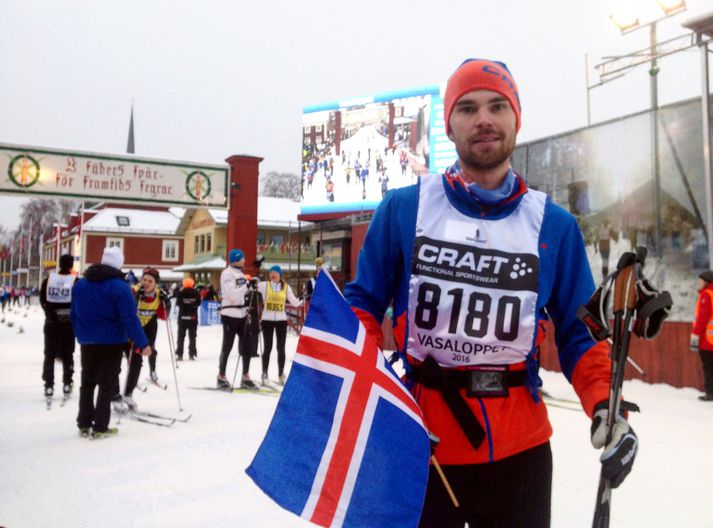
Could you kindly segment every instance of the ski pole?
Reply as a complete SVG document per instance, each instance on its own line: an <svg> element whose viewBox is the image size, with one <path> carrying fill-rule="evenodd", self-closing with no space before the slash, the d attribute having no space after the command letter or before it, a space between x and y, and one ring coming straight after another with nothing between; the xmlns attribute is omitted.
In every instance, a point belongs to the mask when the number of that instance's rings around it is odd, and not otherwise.
<svg viewBox="0 0 713 528"><path fill-rule="evenodd" d="M632 330L633 316L636 306L636 278L635 267L640 265L634 253L627 253L622 256L618 265L618 272L615 279L613 307L614 317L614 328L612 341L610 386L608 407L606 445L611 442L612 434L620 408L621 389L623 381L626 359ZM592 528L608 528L610 519L611 493L611 485L609 480L605 477L601 469Z"/></svg>
<svg viewBox="0 0 713 528"><path fill-rule="evenodd" d="M237 377L239 367L241 358L240 350L240 346L238 346L238 359L236 363L233 379L231 384L231 388L235 389L235 384Z"/></svg>
<svg viewBox="0 0 713 528"><path fill-rule="evenodd" d="M174 378L174 383L176 391L177 401L178 408L179 412L183 412L180 396L177 377L177 369L175 355L175 348L173 339L173 335L170 320L167 316L166 320L166 324L169 347L169 352L171 357L171 361Z"/></svg>

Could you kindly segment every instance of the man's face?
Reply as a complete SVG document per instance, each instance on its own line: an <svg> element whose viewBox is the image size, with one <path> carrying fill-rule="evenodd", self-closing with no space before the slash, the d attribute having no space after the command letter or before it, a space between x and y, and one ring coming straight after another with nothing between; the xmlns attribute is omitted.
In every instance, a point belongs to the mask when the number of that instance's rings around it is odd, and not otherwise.
<svg viewBox="0 0 713 528"><path fill-rule="evenodd" d="M461 163L467 168L478 170L491 170L507 163L515 147L516 131L516 115L508 100L497 92L486 90L475 90L464 95L457 101L451 114L449 138L454 142Z"/></svg>
<svg viewBox="0 0 713 528"><path fill-rule="evenodd" d="M274 271L270 271L269 273L269 277L271 281L271 282L276 283L280 281L280 275L278 272Z"/></svg>

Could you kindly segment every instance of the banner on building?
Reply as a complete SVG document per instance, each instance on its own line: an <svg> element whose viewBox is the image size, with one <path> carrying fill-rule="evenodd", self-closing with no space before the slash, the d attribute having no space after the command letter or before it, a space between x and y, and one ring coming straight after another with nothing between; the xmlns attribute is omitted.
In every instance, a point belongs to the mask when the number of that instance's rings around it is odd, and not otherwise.
<svg viewBox="0 0 713 528"><path fill-rule="evenodd" d="M0 192L33 195L57 196L102 201L141 203L169 206L227 208L228 165L212 165L137 157L132 155L121 155L68 151L0 143Z"/></svg>

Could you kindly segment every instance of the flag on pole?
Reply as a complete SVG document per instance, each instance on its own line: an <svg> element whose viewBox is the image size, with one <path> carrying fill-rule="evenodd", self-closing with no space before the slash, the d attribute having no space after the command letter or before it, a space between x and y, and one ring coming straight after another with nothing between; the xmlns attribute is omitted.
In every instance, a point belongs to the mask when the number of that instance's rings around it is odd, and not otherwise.
<svg viewBox="0 0 713 528"><path fill-rule="evenodd" d="M420 517L428 476L430 445L418 406L351 309L325 269L319 275L289 377L263 442L246 472L264 492L282 507L317 525L335 527L417 527Z"/></svg>

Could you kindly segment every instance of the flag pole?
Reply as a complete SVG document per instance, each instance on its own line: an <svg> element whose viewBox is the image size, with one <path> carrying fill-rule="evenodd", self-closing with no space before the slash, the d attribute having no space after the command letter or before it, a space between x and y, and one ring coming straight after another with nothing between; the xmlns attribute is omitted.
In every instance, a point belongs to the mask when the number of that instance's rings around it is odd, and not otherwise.
<svg viewBox="0 0 713 528"><path fill-rule="evenodd" d="M30 288L29 287L30 279L31 250L31 240L33 228L33 219L31 216L29 230L27 240L27 260L26 283L26 287ZM40 285L38 283L38 290Z"/></svg>
<svg viewBox="0 0 713 528"><path fill-rule="evenodd" d="M459 507L459 503L442 469L435 456L436 455L431 455L431 461L435 468L447 492L455 507L457 508Z"/></svg>

